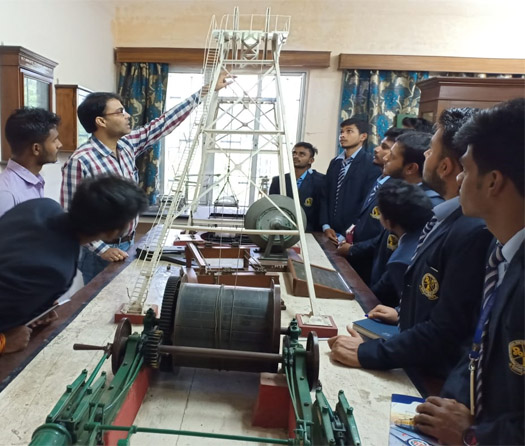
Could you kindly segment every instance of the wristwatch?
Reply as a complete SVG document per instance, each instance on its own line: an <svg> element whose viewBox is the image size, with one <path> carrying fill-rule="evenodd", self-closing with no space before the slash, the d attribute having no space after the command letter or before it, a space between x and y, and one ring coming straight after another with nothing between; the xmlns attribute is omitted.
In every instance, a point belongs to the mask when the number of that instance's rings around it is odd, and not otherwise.
<svg viewBox="0 0 525 446"><path fill-rule="evenodd" d="M463 444L466 446L477 446L478 442L476 436L475 431L473 427L469 427L464 431L463 436Z"/></svg>

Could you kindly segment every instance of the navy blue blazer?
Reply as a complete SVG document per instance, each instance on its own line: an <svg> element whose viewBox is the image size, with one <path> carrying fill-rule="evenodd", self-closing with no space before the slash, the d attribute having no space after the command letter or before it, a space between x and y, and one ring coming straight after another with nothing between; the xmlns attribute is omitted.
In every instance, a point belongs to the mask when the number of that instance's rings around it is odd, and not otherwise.
<svg viewBox="0 0 525 446"><path fill-rule="evenodd" d="M347 259L365 282L370 286L376 295L385 305L396 306L399 293L391 290L392 284L387 276L382 276L386 271L386 263L392 251L388 242L388 235L379 241L384 231L379 219L380 214L377 204L377 192L370 200L366 200L361 209L354 233L354 244L350 249L347 255ZM444 201L440 195L422 182L420 186L434 206Z"/></svg>
<svg viewBox="0 0 525 446"><path fill-rule="evenodd" d="M0 238L0 333L26 323L50 307L52 303L68 290L75 276L80 249L79 244L71 229L69 219L57 202L47 198L26 200L4 214L0 220L0 234L9 234Z"/></svg>
<svg viewBox="0 0 525 446"><path fill-rule="evenodd" d="M439 194L424 183L421 183L420 187L422 188L431 201L434 207L439 204L443 202L444 200Z"/></svg>
<svg viewBox="0 0 525 446"><path fill-rule="evenodd" d="M388 261L398 249L398 239L396 235L384 229L374 252L374 256L370 281L370 288L383 305L395 307L399 304L399 298L400 294L396 290L390 274L387 269ZM402 276L396 280L402 280Z"/></svg>
<svg viewBox="0 0 525 446"><path fill-rule="evenodd" d="M401 296L404 283L404 275L408 267L415 252L418 242L420 236L421 230L405 233L400 239L396 249L394 250L387 263L386 268L392 284L398 296Z"/></svg>
<svg viewBox="0 0 525 446"><path fill-rule="evenodd" d="M461 356L464 344L469 343L474 329L476 311L479 307L483 286L483 275L485 264L485 256L492 237L482 220L463 216L460 207L450 215L433 231L429 235L405 273L400 312L400 334L386 341L375 340L361 344L358 351L359 360L363 367L381 369L416 366L425 368L429 374L445 378Z"/></svg>
<svg viewBox="0 0 525 446"><path fill-rule="evenodd" d="M374 188L376 184L374 182L359 212L354 232L354 243L358 243L364 241L375 238L377 236L382 232L383 228L380 222L380 213L378 208L377 195L377 190L374 194ZM388 182L390 178L380 185L378 189Z"/></svg>
<svg viewBox="0 0 525 446"><path fill-rule="evenodd" d="M335 158L331 161L325 177L326 191L326 197L321 206L320 226L327 224L338 233L344 235L349 226L356 223L361 208L370 190L381 173L381 169L377 165L373 164L373 156L362 148L356 156L349 167L340 190L337 205L335 201L337 188L337 182L342 162L341 159Z"/></svg>
<svg viewBox="0 0 525 446"><path fill-rule="evenodd" d="M499 289L489 322L487 335L485 339L482 372L482 401L483 409L479 417L475 419L475 433L479 444L505 444L520 445L525 444L525 411L524 407L525 383L525 335L524 322L525 306L524 261L525 243L520 248L511 261ZM470 378L468 352L462 359L446 381L441 396L455 399L470 407L470 392L469 388Z"/></svg>
<svg viewBox="0 0 525 446"><path fill-rule="evenodd" d="M321 203L324 195L324 175L312 169L312 172L306 175L299 188L299 195L300 203L305 212L307 219L306 231L309 232L322 230L319 220L319 215ZM277 176L272 178L269 194L280 194L280 190L279 177ZM289 197L293 197L292 192L290 173L285 174L286 194Z"/></svg>

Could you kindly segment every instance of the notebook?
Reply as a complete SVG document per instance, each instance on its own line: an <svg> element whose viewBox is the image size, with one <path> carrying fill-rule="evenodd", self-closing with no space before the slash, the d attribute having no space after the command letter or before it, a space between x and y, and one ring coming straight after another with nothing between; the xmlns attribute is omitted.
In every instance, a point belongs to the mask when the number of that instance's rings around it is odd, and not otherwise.
<svg viewBox="0 0 525 446"><path fill-rule="evenodd" d="M380 322L373 319L366 318L361 320L355 321L353 323L353 328L359 333L368 338L373 339L381 338L384 339L388 339L393 336L399 333L399 329L397 325L391 325Z"/></svg>

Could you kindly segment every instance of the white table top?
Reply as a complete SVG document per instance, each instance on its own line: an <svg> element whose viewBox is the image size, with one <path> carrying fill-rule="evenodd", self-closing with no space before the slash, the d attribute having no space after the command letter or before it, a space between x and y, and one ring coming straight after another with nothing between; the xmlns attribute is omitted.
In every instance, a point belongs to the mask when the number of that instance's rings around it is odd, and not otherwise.
<svg viewBox="0 0 525 446"><path fill-rule="evenodd" d="M115 329L113 314L127 299L126 286L132 284L136 271L132 263L101 291L69 326L44 348L0 394L0 411L2 418L0 425L0 446L28 444L33 432L45 419L64 391L67 384L71 383L83 369L92 370L101 357L98 351L72 351L72 344L76 342L103 345L112 341ZM283 430L252 428L251 423L251 409L255 402L259 377L255 374L182 368L177 376L167 373L160 373L154 379L134 424L143 427L156 427L257 436L288 438ZM352 369L331 362L326 341L320 341L320 379L329 403L335 408L338 390L343 389L353 410L363 445L382 445L388 443L390 405L391 393L397 393L420 396L402 369L384 372ZM363 311L356 301L333 299L318 299L323 313L331 315L339 328L339 333L344 333L346 325L363 317ZM234 444L230 441L148 434L137 434L132 437L132 445L169 445ZM283 327L298 313L309 313L309 299L289 295L283 285L280 292L288 308L281 313ZM165 264L161 262L147 301L158 302L164 291L164 283L172 272L168 271ZM311 235L307 234L311 263L330 268L332 267ZM111 375L109 362L105 367ZM138 332L142 327L134 327Z"/></svg>

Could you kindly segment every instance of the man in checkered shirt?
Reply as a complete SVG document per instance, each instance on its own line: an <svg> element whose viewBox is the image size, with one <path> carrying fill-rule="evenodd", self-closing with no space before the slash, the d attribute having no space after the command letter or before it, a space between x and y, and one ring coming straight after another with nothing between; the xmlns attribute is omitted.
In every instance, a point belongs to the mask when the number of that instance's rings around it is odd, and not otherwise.
<svg viewBox="0 0 525 446"><path fill-rule="evenodd" d="M208 92L206 87L195 93L179 104L144 126L131 131L130 116L123 107L121 97L113 93L91 93L78 108L78 117L85 130L91 134L90 139L73 153L62 168L63 175L60 198L63 207L67 212L75 191L84 178L97 176L103 174L113 174L138 181L138 173L135 162L137 157L146 151L149 147L174 130L199 104L199 98ZM82 247L79 263L85 285L111 262L124 261L128 256L127 251L133 242L138 216L122 234L120 238L107 243L97 241ZM229 76L221 74L218 80L216 91L227 85Z"/></svg>

